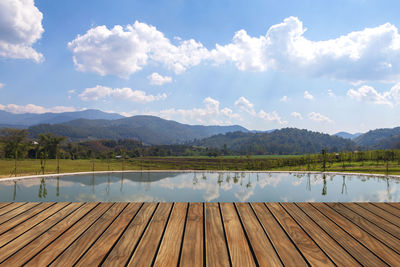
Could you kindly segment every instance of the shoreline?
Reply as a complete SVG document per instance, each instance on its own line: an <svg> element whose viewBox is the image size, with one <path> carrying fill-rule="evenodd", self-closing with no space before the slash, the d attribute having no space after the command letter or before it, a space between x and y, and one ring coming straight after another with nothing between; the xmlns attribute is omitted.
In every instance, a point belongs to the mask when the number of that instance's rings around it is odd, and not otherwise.
<svg viewBox="0 0 400 267"><path fill-rule="evenodd" d="M396 175L374 174L366 173L344 172L331 172L309 171L243 171L209 170L141 170L125 170L123 171L98 171L80 172L62 173L56 174L34 175L22 176L16 177L0 178L0 182L3 181L9 181L29 179L42 178L47 178L67 176L75 176L93 174L121 173L272 173L288 173L311 174L319 174L336 175L359 176L375 177L400 179L400 175Z"/></svg>

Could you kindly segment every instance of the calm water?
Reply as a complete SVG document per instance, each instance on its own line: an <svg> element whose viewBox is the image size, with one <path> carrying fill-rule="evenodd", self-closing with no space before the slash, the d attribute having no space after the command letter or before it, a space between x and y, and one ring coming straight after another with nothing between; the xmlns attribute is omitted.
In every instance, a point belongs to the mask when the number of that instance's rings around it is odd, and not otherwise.
<svg viewBox="0 0 400 267"><path fill-rule="evenodd" d="M68 176L56 178L38 178L0 182L0 202L10 201L138 201L213 202L251 201L260 202L291 201L374 201L378 202L387 201L400 201L400 181L394 179L363 176L353 176L310 174L271 173L123 173L115 173L111 174L103 174Z"/></svg>

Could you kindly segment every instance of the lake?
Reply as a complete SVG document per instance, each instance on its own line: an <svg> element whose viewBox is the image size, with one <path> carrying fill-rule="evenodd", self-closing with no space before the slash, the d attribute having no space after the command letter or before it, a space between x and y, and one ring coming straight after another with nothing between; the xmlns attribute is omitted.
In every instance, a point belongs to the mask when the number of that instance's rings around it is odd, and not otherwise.
<svg viewBox="0 0 400 267"><path fill-rule="evenodd" d="M132 172L130 173L107 173L84 175L74 175L57 177L20 179L16 180L0 181L0 202L16 201L20 202L35 201L39 202L52 201L59 202L70 201L74 202L101 201L120 202L124 201L151 202L304 202L363 202L370 201L377 202L400 201L399 180L395 178L367 176L284 173L225 172L197 172L193 173L183 172L154 172L148 173Z"/></svg>

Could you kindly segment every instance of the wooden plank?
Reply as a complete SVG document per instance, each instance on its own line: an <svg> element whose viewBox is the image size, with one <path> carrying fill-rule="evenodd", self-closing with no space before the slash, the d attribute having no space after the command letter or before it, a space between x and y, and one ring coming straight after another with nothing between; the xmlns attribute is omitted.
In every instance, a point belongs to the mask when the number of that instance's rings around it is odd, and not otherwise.
<svg viewBox="0 0 400 267"><path fill-rule="evenodd" d="M336 265L341 266L359 266L360 264L330 236L323 230L311 219L301 210L293 203L280 203L286 210L296 221L311 237L318 245L332 260Z"/></svg>
<svg viewBox="0 0 400 267"><path fill-rule="evenodd" d="M108 227L116 218L123 210L127 205L127 203L116 203L108 210L93 224L81 235L61 254L49 265L51 266L74 265L77 261L90 247Z"/></svg>
<svg viewBox="0 0 400 267"><path fill-rule="evenodd" d="M0 204L0 210L4 207L9 205L12 203L10 202L3 202L1 203Z"/></svg>
<svg viewBox="0 0 400 267"><path fill-rule="evenodd" d="M24 233L30 230L45 220L49 217L58 212L68 205L70 203L57 203L48 209L27 220L13 228L9 229L7 225L0 225L0 231L2 234L0 237L0 247L2 247Z"/></svg>
<svg viewBox="0 0 400 267"><path fill-rule="evenodd" d="M1 216L0 217L0 224L2 224L8 221L17 216L22 214L32 208L40 204L41 203L35 202L30 202L23 205L6 213Z"/></svg>
<svg viewBox="0 0 400 267"><path fill-rule="evenodd" d="M65 218L56 225L50 229L30 243L6 260L3 264L7 266L22 266L27 262L39 252L45 248L55 240L58 238L67 230L89 212L99 204L95 203L87 203L80 207L69 216Z"/></svg>
<svg viewBox="0 0 400 267"><path fill-rule="evenodd" d="M82 203L73 203L68 205L59 211L55 213L37 225L4 246L0 250L0 262L4 261L7 258L19 250L45 232L71 213L82 205Z"/></svg>
<svg viewBox="0 0 400 267"><path fill-rule="evenodd" d="M339 203L327 203L327 205L333 209L338 213L347 219L343 225L347 228L344 229L352 229L346 227L348 225L348 221L350 221L361 229L377 239L390 248L400 254L400 240L395 237L387 232L383 230L374 224L370 222L353 211L348 209L344 206Z"/></svg>
<svg viewBox="0 0 400 267"><path fill-rule="evenodd" d="M131 223L129 224L122 237L120 238L107 257L104 262L104 266L125 266L136 247L138 242L152 217L157 206L157 203L144 203L142 207Z"/></svg>
<svg viewBox="0 0 400 267"><path fill-rule="evenodd" d="M376 225L381 228L388 232L397 238L400 239L400 227L397 226L387 221L381 217L375 214L367 209L365 209L358 205L354 203L342 203L345 207L353 211L362 216Z"/></svg>
<svg viewBox="0 0 400 267"><path fill-rule="evenodd" d="M130 260L127 266L151 266L155 257L163 232L166 226L173 203L160 203L145 232Z"/></svg>
<svg viewBox="0 0 400 267"><path fill-rule="evenodd" d="M356 225L360 228L374 237L379 240L387 246L391 248L398 253L400 253L400 240L389 233L383 230L363 217L349 209L339 203L327 203L327 205Z"/></svg>
<svg viewBox="0 0 400 267"><path fill-rule="evenodd" d="M252 254L251 248L248 243L240 221L237 213L233 203L220 203L221 214L222 218L230 255L232 266L256 266L256 264Z"/></svg>
<svg viewBox="0 0 400 267"><path fill-rule="evenodd" d="M396 216L391 213L384 210L376 206L369 203L356 203L356 204L369 211L384 219L390 223L400 227L400 218Z"/></svg>
<svg viewBox="0 0 400 267"><path fill-rule="evenodd" d="M386 203L370 203L392 214L400 218L400 210Z"/></svg>
<svg viewBox="0 0 400 267"><path fill-rule="evenodd" d="M272 243L284 265L291 266L294 262L298 266L308 266L302 256L297 250L295 246L287 236L278 223L263 203L250 203L255 213Z"/></svg>
<svg viewBox="0 0 400 267"><path fill-rule="evenodd" d="M388 202L386 203L398 209L400 209L400 203L396 202Z"/></svg>
<svg viewBox="0 0 400 267"><path fill-rule="evenodd" d="M202 266L205 260L203 257L204 252L203 227L203 203L190 203L189 206L182 248L180 263L181 266L191 266L189 265L198 266Z"/></svg>
<svg viewBox="0 0 400 267"><path fill-rule="evenodd" d="M57 239L36 255L30 261L25 264L28 266L41 266L50 264L55 258L59 255L77 238L88 228L103 214L112 206L112 203L102 203L97 205L93 210L66 231Z"/></svg>
<svg viewBox="0 0 400 267"><path fill-rule="evenodd" d="M99 266L108 253L112 247L117 241L125 229L134 217L142 205L141 203L129 203L128 205L116 219L101 236L90 248L79 261L75 266Z"/></svg>
<svg viewBox="0 0 400 267"><path fill-rule="evenodd" d="M15 202L11 203L12 204L6 206L1 209L0 210L0 216L4 216L7 213L13 210L26 204L28 203L22 202Z"/></svg>
<svg viewBox="0 0 400 267"><path fill-rule="evenodd" d="M297 247L304 256L310 265L317 266L335 266L331 261L319 247L315 243L303 230L286 212L278 203L266 203L267 207Z"/></svg>
<svg viewBox="0 0 400 267"><path fill-rule="evenodd" d="M356 259L360 263L365 266L386 266L386 264L357 241L339 227L336 224L326 217L314 207L308 203L296 203L301 210L305 213L337 242Z"/></svg>
<svg viewBox="0 0 400 267"><path fill-rule="evenodd" d="M225 236L221 217L219 208L218 203L205 203L205 220L204 218L205 224L205 254L206 266L230 266L230 259L228 254L227 245L225 241Z"/></svg>
<svg viewBox="0 0 400 267"><path fill-rule="evenodd" d="M248 203L237 203L235 204L242 222L246 233L252 246L257 261L260 266L283 266L271 243L257 219L253 211Z"/></svg>
<svg viewBox="0 0 400 267"><path fill-rule="evenodd" d="M154 266L177 266L179 260L181 244L183 239L183 234L187 212L188 203L175 203L172 210L169 222L166 229L158 252L155 261Z"/></svg>
<svg viewBox="0 0 400 267"><path fill-rule="evenodd" d="M49 207L55 204L55 203L50 202L46 202L40 204L21 214L4 223L0 226L0 235L12 228L23 222L27 220L29 220L36 215L45 210Z"/></svg>
<svg viewBox="0 0 400 267"><path fill-rule="evenodd" d="M366 247L372 251L382 260L388 264L393 266L398 264L400 261L400 255L395 252L370 235L359 227L347 219L336 212L324 203L312 203L312 205L317 208L322 213L328 217L343 229Z"/></svg>

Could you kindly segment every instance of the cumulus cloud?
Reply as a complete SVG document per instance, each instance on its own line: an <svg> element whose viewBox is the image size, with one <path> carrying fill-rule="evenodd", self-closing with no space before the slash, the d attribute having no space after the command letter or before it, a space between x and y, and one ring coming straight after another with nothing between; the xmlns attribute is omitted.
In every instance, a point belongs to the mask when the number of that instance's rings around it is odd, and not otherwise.
<svg viewBox="0 0 400 267"><path fill-rule="evenodd" d="M352 89L348 90L347 95L351 98L360 101L371 102L377 104L387 105L391 107L396 104L396 105L400 104L400 83L397 83L388 91L381 93L377 92L373 87L365 85L357 89Z"/></svg>
<svg viewBox="0 0 400 267"><path fill-rule="evenodd" d="M308 118L313 121L318 122L327 122L329 123L334 122L329 118L328 117L316 112L311 112L308 114Z"/></svg>
<svg viewBox="0 0 400 267"><path fill-rule="evenodd" d="M275 110L270 113L268 113L263 110L260 110L257 115L260 118L266 121L274 121L282 125L285 125L289 122L282 120L282 119Z"/></svg>
<svg viewBox="0 0 400 267"><path fill-rule="evenodd" d="M94 72L103 75L111 74L126 77L140 70L150 62L158 63L172 70L176 73L180 73L192 66L198 65L202 60L208 57L208 50L200 43L192 39L181 41L178 46L171 43L169 39L165 37L163 33L157 30L156 27L136 21L135 24L124 26L117 25L110 29L103 25L90 29L83 35L78 35L75 39L68 43L69 48L73 54L73 60L77 70Z"/></svg>
<svg viewBox="0 0 400 267"><path fill-rule="evenodd" d="M197 122L197 123L210 125L211 124L217 124L224 125L231 124L233 119L240 119L239 114L235 113L230 109L226 107L221 109L220 106L220 102L210 97L208 97L203 100L204 107L200 108L186 109L179 109L171 108L173 109L162 110L158 113L153 114L158 115L166 119L172 119L190 123Z"/></svg>
<svg viewBox="0 0 400 267"><path fill-rule="evenodd" d="M43 15L34 4L34 0L2 0L0 3L0 57L22 59L30 59L36 62L40 62L44 60L43 55L32 48L32 45L40 39L44 30L42 26L42 21Z"/></svg>
<svg viewBox="0 0 400 267"><path fill-rule="evenodd" d="M250 37L245 30L238 31L233 38L232 43L222 46L218 45L212 52L213 59L219 63L230 61L235 63L238 69L245 70L264 71L271 68L281 71L299 73L314 77L326 77L353 82L368 81L394 81L400 79L400 37L397 27L389 23L373 28L367 28L363 30L352 32L334 39L319 41L311 41L304 37L306 29L297 17L288 17L281 23L271 26L263 37Z"/></svg>
<svg viewBox="0 0 400 267"><path fill-rule="evenodd" d="M257 112L255 111L254 104L249 101L249 100L242 96L234 102L234 104L239 110L247 113L257 118L259 118L265 121L274 121L278 123L283 125L287 124L287 121L282 120L282 119L278 114L276 111L271 111L273 112L268 113L263 110L262 109Z"/></svg>
<svg viewBox="0 0 400 267"><path fill-rule="evenodd" d="M155 72L153 73L147 77L149 80L151 85L163 85L163 84L172 82L172 78L168 76L163 76Z"/></svg>
<svg viewBox="0 0 400 267"><path fill-rule="evenodd" d="M9 104L4 105L0 104L0 110L2 110L13 113L17 114L28 113L34 113L39 114L51 112L52 113L73 112L79 110L74 107L66 106L57 106L49 108L32 104L23 105Z"/></svg>
<svg viewBox="0 0 400 267"><path fill-rule="evenodd" d="M327 94L328 92L328 96L333 98L337 96L335 94L332 90L328 89Z"/></svg>
<svg viewBox="0 0 400 267"><path fill-rule="evenodd" d="M286 95L284 96L280 99L280 102L285 102L285 103L289 101L289 99Z"/></svg>
<svg viewBox="0 0 400 267"><path fill-rule="evenodd" d="M234 105L237 107L242 111L246 112L252 115L255 115L256 113L254 109L254 106L249 100L242 96L243 97L241 97L235 101Z"/></svg>
<svg viewBox="0 0 400 267"><path fill-rule="evenodd" d="M309 100L313 100L314 98L313 94L312 96L308 91L305 91L304 94L304 98Z"/></svg>
<svg viewBox="0 0 400 267"><path fill-rule="evenodd" d="M303 118L301 114L297 112L292 112L290 115L295 118L300 120L304 119Z"/></svg>
<svg viewBox="0 0 400 267"><path fill-rule="evenodd" d="M352 32L334 39L315 41L307 39L304 35L306 29L297 17L288 17L278 24L271 26L264 35L256 37L250 36L243 28L235 33L230 43L224 45L216 44L214 48L207 49L199 42L192 39L186 41L179 38L174 38L179 44L175 45L153 26L137 21L131 25L123 26L117 25L110 29L105 26L100 26L89 29L85 34L79 35L67 45L73 53L73 58L76 68L80 71L89 71L104 75L110 74L127 77L150 63L154 63L162 65L176 73L180 73L205 61L216 64L233 63L239 70L248 71L266 71L271 69L314 77L325 77L357 83L367 81L395 81L400 79L400 37L397 27L389 23L375 27Z"/></svg>
<svg viewBox="0 0 400 267"><path fill-rule="evenodd" d="M86 88L79 96L82 100L87 101L95 101L109 97L114 99L127 100L134 102L141 103L146 103L161 100L163 100L168 96L164 93L156 95L147 95L146 92L139 90L133 90L130 88L114 88L116 89L104 86L98 85L92 88Z"/></svg>

